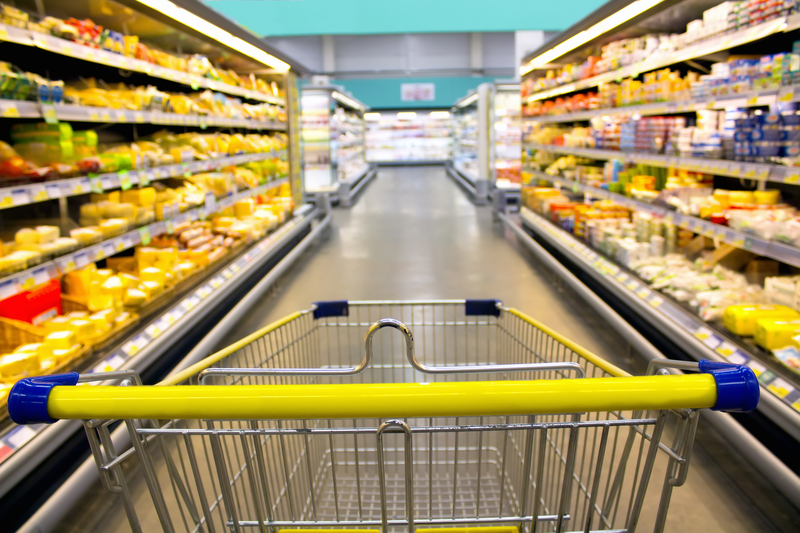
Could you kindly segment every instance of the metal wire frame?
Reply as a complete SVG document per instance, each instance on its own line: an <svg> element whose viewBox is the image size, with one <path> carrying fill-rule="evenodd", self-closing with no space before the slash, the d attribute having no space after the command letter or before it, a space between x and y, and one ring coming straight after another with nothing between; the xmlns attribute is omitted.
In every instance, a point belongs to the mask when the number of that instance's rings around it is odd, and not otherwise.
<svg viewBox="0 0 800 533"><path fill-rule="evenodd" d="M377 527L413 530L413 526L476 525L515 525L526 531L605 530L635 530L645 503L646 491L657 457L666 463L659 510L652 521L654 530L662 530L672 488L684 480L697 420L695 412L618 413L604 413L409 419L391 422L382 420L232 421L171 420L167 421L127 421L134 447L118 457L108 453L107 424L86 423L92 449L111 490L121 495L134 531L139 521L119 464L136 454L163 530L212 531L255 529L272 532L284 527ZM350 316L315 319L309 311L263 335L235 347L212 366L219 368L348 369L361 359L363 333L376 319L390 317L403 321L413 331L421 364L462 369L463 374L426 374L404 362L404 340L399 335L380 335L373 364L356 375L242 375L212 374L214 383L239 384L387 382L412 382L493 379L563 379L570 373L557 369L484 375L469 371L477 365L543 362L578 363L588 377L606 377L614 367L601 368L591 355L541 326L504 310L499 316L465 316L463 302L350 302ZM670 448L661 442L668 421L674 437ZM390 430L399 428L404 435L400 441ZM186 382L198 383L197 374Z"/></svg>

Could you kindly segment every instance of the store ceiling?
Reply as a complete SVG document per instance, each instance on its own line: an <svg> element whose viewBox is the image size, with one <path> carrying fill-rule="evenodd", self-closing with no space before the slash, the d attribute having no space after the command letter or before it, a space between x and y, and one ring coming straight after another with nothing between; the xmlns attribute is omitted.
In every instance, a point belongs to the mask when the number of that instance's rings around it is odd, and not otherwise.
<svg viewBox="0 0 800 533"><path fill-rule="evenodd" d="M523 30L559 31L567 28L603 4L606 0L570 0L566 2L547 2L528 0L424 0L406 0L399 2L392 0L306 0L284 1L262 0L207 0L206 4L258 35L272 37L286 36L455 32L499 32Z"/></svg>

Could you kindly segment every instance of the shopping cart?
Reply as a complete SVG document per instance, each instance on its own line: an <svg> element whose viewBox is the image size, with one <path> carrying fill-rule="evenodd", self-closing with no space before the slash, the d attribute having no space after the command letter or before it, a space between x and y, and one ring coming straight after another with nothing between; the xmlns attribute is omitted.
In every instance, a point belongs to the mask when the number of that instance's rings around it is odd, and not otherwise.
<svg viewBox="0 0 800 533"><path fill-rule="evenodd" d="M132 372L28 378L14 386L9 401L11 417L19 423L51 422L55 419L82 419L105 487L120 496L133 530L268 531L371 528L424 533L485 528L492 532L543 531L634 531L640 522L660 532L664 527L672 488L685 482L700 408L746 411L756 407L760 388L747 367L701 362L699 374L670 375L663 367L699 368L685 363L650 368L660 375L633 377L518 311L493 300L322 302L270 325L155 386L144 386ZM122 453L115 452L108 427L123 419L133 444ZM646 491L654 471L664 476L661 493ZM114 379L122 386L65 386Z"/></svg>

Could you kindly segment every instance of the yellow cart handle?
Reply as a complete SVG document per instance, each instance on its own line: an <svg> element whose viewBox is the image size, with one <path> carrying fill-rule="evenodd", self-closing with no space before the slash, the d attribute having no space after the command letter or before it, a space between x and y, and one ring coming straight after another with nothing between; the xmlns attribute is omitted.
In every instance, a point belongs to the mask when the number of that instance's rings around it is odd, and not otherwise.
<svg viewBox="0 0 800 533"><path fill-rule="evenodd" d="M757 406L760 385L748 367L710 363L701 374L549 380L379 384L191 386L97 386L75 387L79 377L76 373L20 380L11 390L8 401L10 417L18 424L48 423L58 419L312 419L475 416L548 414L628 410L647 410L712 408L729 411L751 411Z"/></svg>

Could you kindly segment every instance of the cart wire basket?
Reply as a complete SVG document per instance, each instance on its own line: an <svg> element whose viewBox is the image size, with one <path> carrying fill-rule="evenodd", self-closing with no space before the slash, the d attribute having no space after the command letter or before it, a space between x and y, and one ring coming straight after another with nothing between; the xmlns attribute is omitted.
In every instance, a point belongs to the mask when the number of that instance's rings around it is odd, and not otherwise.
<svg viewBox="0 0 800 533"><path fill-rule="evenodd" d="M448 300L444 301L323 301L267 326L155 386L144 386L133 372L37 377L17 382L9 396L10 414L17 423L38 423L64 419L82 419L104 486L120 499L134 532L160 527L165 531L265 531L364 530L418 533L576 531L663 531L672 490L686 479L700 408L747 412L758 405L759 385L748 367L709 362L652 364L647 376L634 377L498 300ZM108 427L123 420L131 443L121 454L114 450ZM131 470L143 477L150 497L133 497L130 485ZM669 366L699 373L670 373Z"/></svg>

